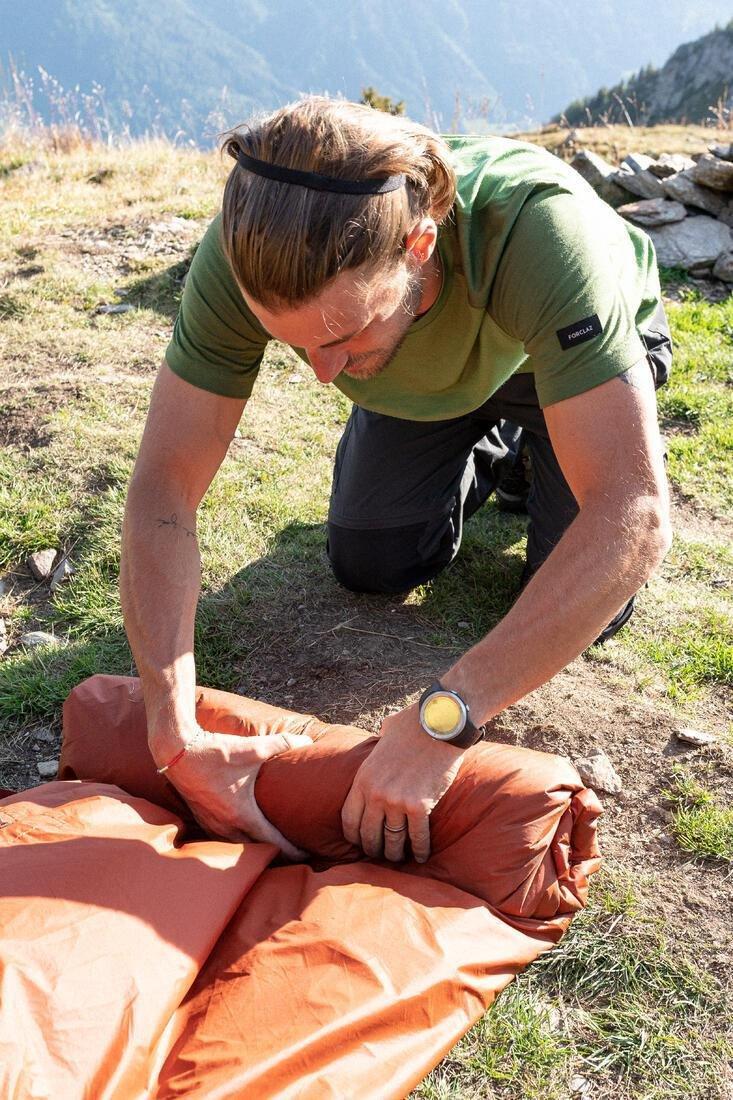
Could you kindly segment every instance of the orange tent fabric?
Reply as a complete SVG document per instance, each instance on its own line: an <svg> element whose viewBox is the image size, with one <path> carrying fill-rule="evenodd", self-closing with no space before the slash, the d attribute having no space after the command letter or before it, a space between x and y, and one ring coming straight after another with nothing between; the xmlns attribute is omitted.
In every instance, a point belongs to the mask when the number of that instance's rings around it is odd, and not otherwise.
<svg viewBox="0 0 733 1100"><path fill-rule="evenodd" d="M75 689L65 706L61 780L0 801L0 873L5 888L0 903L0 1066L0 1095L12 1097L262 1097L404 1097L443 1056L519 970L557 942L586 898L587 878L600 864L594 828L601 807L566 759L486 742L469 751L458 777L431 815L431 858L424 865L367 860L340 835L340 809L354 775L375 741L363 732L220 692L199 689L196 714L202 727L232 733L306 733L314 743L264 762L254 787L260 808L287 838L313 855L306 865L272 865L272 846L205 841L171 784L156 773L148 751L142 694L137 680L95 676ZM30 931L17 938L21 898ZM69 1066L79 1091L61 1089ZM113 981L100 981L108 965Z"/></svg>

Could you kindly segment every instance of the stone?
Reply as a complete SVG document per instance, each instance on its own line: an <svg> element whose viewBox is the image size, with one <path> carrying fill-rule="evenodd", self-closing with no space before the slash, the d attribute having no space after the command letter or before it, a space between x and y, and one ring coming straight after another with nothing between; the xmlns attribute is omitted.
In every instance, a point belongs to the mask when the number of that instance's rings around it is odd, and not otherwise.
<svg viewBox="0 0 733 1100"><path fill-rule="evenodd" d="M726 161L733 161L733 143L728 144L721 144L709 145L708 147L711 154L716 157Z"/></svg>
<svg viewBox="0 0 733 1100"><path fill-rule="evenodd" d="M700 209L717 217L726 205L721 195L696 183L689 171L684 171L661 181L663 192L666 197Z"/></svg>
<svg viewBox="0 0 733 1100"><path fill-rule="evenodd" d="M698 747L700 747L715 743L717 739L714 735L691 728L683 728L676 731L676 736L679 741Z"/></svg>
<svg viewBox="0 0 733 1100"><path fill-rule="evenodd" d="M733 199L731 199L723 209L718 213L717 218L724 224L733 229Z"/></svg>
<svg viewBox="0 0 733 1100"><path fill-rule="evenodd" d="M26 560L26 566L37 581L43 581L48 579L51 575L54 562L58 552L55 549L47 548L30 554Z"/></svg>
<svg viewBox="0 0 733 1100"><path fill-rule="evenodd" d="M616 172L616 168L594 152L587 150L580 150L571 161L571 166L589 183L604 201L615 207L626 200L627 193L613 182L612 178Z"/></svg>
<svg viewBox="0 0 733 1100"><path fill-rule="evenodd" d="M649 166L648 170L659 179L667 178L677 173L694 167L695 161L691 158L681 154L665 154L660 155L657 161Z"/></svg>
<svg viewBox="0 0 733 1100"><path fill-rule="evenodd" d="M624 157L621 163L622 166L626 166L631 169L634 173L641 173L650 169L656 162L654 158L642 153L632 153Z"/></svg>
<svg viewBox="0 0 733 1100"><path fill-rule="evenodd" d="M718 191L726 191L733 192L733 163L721 159L711 154L704 154L698 161L694 168L690 170L690 174L695 182Z"/></svg>
<svg viewBox="0 0 733 1100"><path fill-rule="evenodd" d="M643 199L664 198L664 192L661 181L648 171L636 171L623 166L611 177L612 181L631 194Z"/></svg>
<svg viewBox="0 0 733 1100"><path fill-rule="evenodd" d="M56 738L55 734L50 729L41 727L33 732L32 736L35 741L46 743L46 744L55 742Z"/></svg>
<svg viewBox="0 0 733 1100"><path fill-rule="evenodd" d="M627 203L617 208L618 214L639 225L645 227L654 227L683 220L687 215L686 208L681 203L662 198L641 200L634 203Z"/></svg>
<svg viewBox="0 0 733 1100"><path fill-rule="evenodd" d="M6 578L2 578L0 581L0 598L1 598L8 594L11 590L12 585L10 579Z"/></svg>
<svg viewBox="0 0 733 1100"><path fill-rule="evenodd" d="M712 271L713 276L727 283L733 283L733 251L729 251L720 255L716 261Z"/></svg>
<svg viewBox="0 0 733 1100"><path fill-rule="evenodd" d="M614 794L620 793L623 788L621 778L615 770L610 760L602 750L596 750L587 757L576 759L574 763L583 782L595 790L599 790Z"/></svg>
<svg viewBox="0 0 733 1100"><path fill-rule="evenodd" d="M50 591L53 592L66 580L70 578L74 573L74 567L65 557L54 569L51 578L50 587Z"/></svg>
<svg viewBox="0 0 733 1100"><path fill-rule="evenodd" d="M287 680L286 685L289 688L295 686L298 680L294 677L292 677Z"/></svg>
<svg viewBox="0 0 733 1100"><path fill-rule="evenodd" d="M5 653L8 647L7 632L6 624L4 619L0 617L0 656Z"/></svg>
<svg viewBox="0 0 733 1100"><path fill-rule="evenodd" d="M58 773L59 759L48 759L50 760L38 761L36 766L39 775L45 779L55 779Z"/></svg>
<svg viewBox="0 0 733 1100"><path fill-rule="evenodd" d="M470 623L464 620L457 623L457 627L461 629L467 629L470 627Z"/></svg>
<svg viewBox="0 0 733 1100"><path fill-rule="evenodd" d="M582 1100L589 1097L592 1086L591 1081L587 1078L579 1074L574 1074L571 1078L569 1084L571 1095L575 1098L582 1098Z"/></svg>
<svg viewBox="0 0 733 1100"><path fill-rule="evenodd" d="M693 218L689 217L680 222L649 229L648 233L654 244L659 262L662 266L689 268L695 265L714 264L720 255L733 249L733 234L730 228L713 218L706 215L701 215Z"/></svg>
<svg viewBox="0 0 733 1100"><path fill-rule="evenodd" d="M104 303L96 307L93 312L95 315L104 314L123 314L132 311L135 307L131 304L119 303L121 304L108 304Z"/></svg>
<svg viewBox="0 0 733 1100"><path fill-rule="evenodd" d="M62 645L61 639L49 633L42 631L31 631L22 635L19 640L20 644L28 648L38 648L46 646L58 647Z"/></svg>

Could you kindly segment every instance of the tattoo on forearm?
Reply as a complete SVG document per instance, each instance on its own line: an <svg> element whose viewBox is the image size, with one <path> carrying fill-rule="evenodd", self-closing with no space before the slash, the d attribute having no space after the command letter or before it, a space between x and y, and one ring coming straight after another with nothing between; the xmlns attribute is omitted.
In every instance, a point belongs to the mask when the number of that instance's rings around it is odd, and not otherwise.
<svg viewBox="0 0 733 1100"><path fill-rule="evenodd" d="M169 519L159 517L157 523L159 528L167 526L184 531L188 537L195 537L195 531L187 528L181 523L179 521L176 513L172 513Z"/></svg>

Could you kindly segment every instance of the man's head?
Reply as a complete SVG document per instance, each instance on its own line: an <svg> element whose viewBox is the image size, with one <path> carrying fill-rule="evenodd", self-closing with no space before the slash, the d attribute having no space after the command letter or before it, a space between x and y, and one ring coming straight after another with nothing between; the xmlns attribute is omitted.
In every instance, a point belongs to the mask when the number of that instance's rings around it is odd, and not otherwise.
<svg viewBox="0 0 733 1100"><path fill-rule="evenodd" d="M281 340L306 349L319 379L329 382L342 369L355 377L369 377L383 368L395 352L419 308L426 282L435 275L433 258L438 224L449 214L455 195L455 179L444 142L422 126L357 104L311 96L249 126L237 128L225 135L223 147L235 158L243 153L267 163L346 181L380 180L404 174L405 184L385 193L358 195L316 190L263 177L237 163L226 184L223 203L223 244L230 265L247 302L268 331Z"/></svg>

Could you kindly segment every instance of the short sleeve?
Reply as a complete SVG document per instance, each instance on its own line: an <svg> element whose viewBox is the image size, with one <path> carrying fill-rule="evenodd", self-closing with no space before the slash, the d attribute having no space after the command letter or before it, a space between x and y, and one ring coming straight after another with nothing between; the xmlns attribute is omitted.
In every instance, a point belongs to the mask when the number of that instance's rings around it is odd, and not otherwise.
<svg viewBox="0 0 733 1100"><path fill-rule="evenodd" d="M499 264L488 307L493 318L508 335L522 342L529 359L526 366L534 371L539 403L543 407L587 391L632 367L646 354L635 321L649 281L649 266L654 264L653 248L643 234L633 239L622 219L602 201L553 188L534 194L523 206L510 233Z"/></svg>
<svg viewBox="0 0 733 1100"><path fill-rule="evenodd" d="M207 391L229 397L243 398L250 397L269 336L248 308L234 278L223 250L221 239L221 215L218 215L208 228L192 260L173 334L166 352L166 361L173 372L186 381Z"/></svg>

